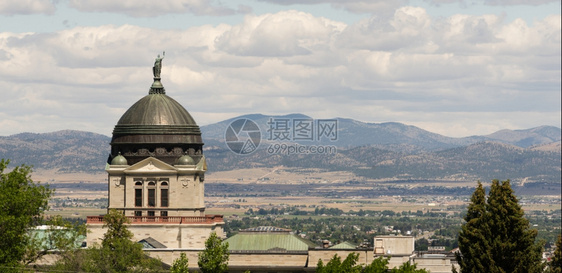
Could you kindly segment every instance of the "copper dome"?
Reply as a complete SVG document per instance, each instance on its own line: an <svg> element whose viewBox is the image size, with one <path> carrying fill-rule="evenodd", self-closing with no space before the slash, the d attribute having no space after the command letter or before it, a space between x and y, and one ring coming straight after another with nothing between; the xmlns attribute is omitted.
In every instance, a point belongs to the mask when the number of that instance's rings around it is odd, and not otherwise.
<svg viewBox="0 0 562 273"><path fill-rule="evenodd" d="M113 131L112 146L109 162L120 153L127 158L129 164L134 164L147 157L152 156L170 164L174 164L180 156L188 154L197 162L202 154L202 141L200 128L185 108L175 100L165 94L164 88L160 82L160 78L155 77L154 82L148 94L130 107L119 120Z"/></svg>

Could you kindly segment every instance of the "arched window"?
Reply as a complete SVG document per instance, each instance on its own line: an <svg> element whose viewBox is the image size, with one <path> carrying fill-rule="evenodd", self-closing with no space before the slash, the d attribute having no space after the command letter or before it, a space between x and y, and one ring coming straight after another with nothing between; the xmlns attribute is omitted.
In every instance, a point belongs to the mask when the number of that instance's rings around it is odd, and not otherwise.
<svg viewBox="0 0 562 273"><path fill-rule="evenodd" d="M156 186L155 182L149 182L148 185L147 189L148 191L148 206L151 207L155 207L156 203Z"/></svg>
<svg viewBox="0 0 562 273"><path fill-rule="evenodd" d="M169 205L169 189L168 182L161 182L160 185L161 196L160 197L161 203L161 207L168 207Z"/></svg>
<svg viewBox="0 0 562 273"><path fill-rule="evenodd" d="M143 195L142 182L138 181L135 184L134 189L135 187L135 206L138 207L142 207Z"/></svg>

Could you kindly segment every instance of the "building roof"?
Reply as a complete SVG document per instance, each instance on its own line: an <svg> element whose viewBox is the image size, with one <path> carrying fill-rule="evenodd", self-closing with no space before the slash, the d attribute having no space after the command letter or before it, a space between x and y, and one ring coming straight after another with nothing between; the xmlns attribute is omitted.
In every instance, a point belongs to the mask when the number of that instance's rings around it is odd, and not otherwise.
<svg viewBox="0 0 562 273"><path fill-rule="evenodd" d="M243 230L239 233L225 240L229 245L229 250L234 251L261 251L276 252L299 251L306 251L317 246L312 242L290 233L290 230L276 227L266 227L262 226Z"/></svg>
<svg viewBox="0 0 562 273"><path fill-rule="evenodd" d="M155 93L147 95L131 106L123 115L118 122L117 125L196 125L195 121L184 107L172 98L164 94Z"/></svg>
<svg viewBox="0 0 562 273"><path fill-rule="evenodd" d="M151 237L149 237L138 241L143 245L143 249L144 248L156 249L167 248L165 245L156 240Z"/></svg>
<svg viewBox="0 0 562 273"><path fill-rule="evenodd" d="M334 249L356 249L357 247L356 245L346 241L335 245L329 248Z"/></svg>
<svg viewBox="0 0 562 273"><path fill-rule="evenodd" d="M240 230L240 232L279 232L290 233L291 231L290 229L286 229L272 226L260 226L256 227Z"/></svg>
<svg viewBox="0 0 562 273"><path fill-rule="evenodd" d="M48 237L50 236L52 232L62 232L54 235L58 236L63 235L68 239L72 238L75 235L73 230L68 228L57 226L42 225L34 227L29 230L29 235L36 240L40 242L40 247L45 250L52 249L56 249L56 246L52 244ZM80 235L75 237L76 241L74 243L77 248L84 245L86 238L86 236Z"/></svg>

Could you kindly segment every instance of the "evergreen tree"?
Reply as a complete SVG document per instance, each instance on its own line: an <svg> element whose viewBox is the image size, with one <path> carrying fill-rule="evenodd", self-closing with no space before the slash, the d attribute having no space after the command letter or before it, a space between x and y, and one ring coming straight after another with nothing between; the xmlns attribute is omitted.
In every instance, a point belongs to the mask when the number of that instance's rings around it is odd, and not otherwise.
<svg viewBox="0 0 562 273"><path fill-rule="evenodd" d="M228 243L223 243L221 239L217 236L215 232L211 232L210 236L205 242L205 250L204 250L198 254L198 265L201 272L206 273L222 273L228 271L228 262L229 256L228 247Z"/></svg>
<svg viewBox="0 0 562 273"><path fill-rule="evenodd" d="M484 216L486 213L486 198L485 191L480 181L478 181L478 185L471 198L471 201L468 207L466 216L463 219L467 222L461 228L458 239L459 249L462 254L456 253L456 258L461 268L461 273L471 273L486 272L494 263L491 257L491 249L486 238L488 228L484 220Z"/></svg>
<svg viewBox="0 0 562 273"><path fill-rule="evenodd" d="M552 257L550 262L548 264L548 271L546 272L553 273L562 273L562 234L560 234L557 239L556 246L553 257Z"/></svg>
<svg viewBox="0 0 562 273"><path fill-rule="evenodd" d="M537 230L530 229L528 220L524 218L524 213L510 185L509 180L501 182L493 180L487 200L485 200L485 192L480 182L474 193L465 218L466 222L459 233L459 248L461 253L457 257L462 273L470 272L515 273L542 272L544 266L541 261L542 248L541 243L535 243Z"/></svg>

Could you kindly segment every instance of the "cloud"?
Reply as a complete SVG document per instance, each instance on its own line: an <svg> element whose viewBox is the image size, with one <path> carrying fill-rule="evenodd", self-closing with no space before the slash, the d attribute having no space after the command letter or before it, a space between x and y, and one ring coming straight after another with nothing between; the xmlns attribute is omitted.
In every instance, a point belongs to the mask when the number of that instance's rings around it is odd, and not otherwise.
<svg viewBox="0 0 562 273"><path fill-rule="evenodd" d="M310 0L306 1L296 0L259 0L257 1L272 3L280 5L309 5L330 4L332 7L345 10L357 14L375 14L382 15L388 13L390 13L399 7L407 5L410 1L402 0L372 0L368 1L364 0ZM444 4L449 4L458 3L463 7L467 7L471 5L502 6L539 6L544 4L560 2L557 0L479 0L475 1L457 0L423 0L433 6L440 6Z"/></svg>
<svg viewBox="0 0 562 273"><path fill-rule="evenodd" d="M42 14L53 14L56 8L52 0L2 0L0 3L0 14L9 16L14 15Z"/></svg>
<svg viewBox="0 0 562 273"><path fill-rule="evenodd" d="M492 129L536 127L543 124L560 125L560 67L561 15L551 15L530 25L519 19L508 22L503 17L495 15L454 15L442 18L431 17L423 8L402 7L386 18L377 15L350 25L292 10L260 15L249 15L239 24L206 25L180 30L155 29L130 25L114 26L76 27L51 33L0 33L0 88L6 91L0 104L1 135L26 131L53 131L59 129L78 129L110 134L113 126L126 109L147 93L152 81L151 69L155 56L165 50L166 56L163 62L162 81L168 94L187 108L200 125L248 113L281 114L300 112L318 118L346 117L371 122L398 121L452 136L492 133Z"/></svg>
<svg viewBox="0 0 562 273"><path fill-rule="evenodd" d="M406 4L409 1L401 0L374 0L370 1L360 0L311 0L307 1L291 0L258 0L264 2L273 3L281 5L302 5L329 4L333 7L338 9L342 9L353 13L360 14L370 13L375 14L382 14L390 12L401 6Z"/></svg>
<svg viewBox="0 0 562 273"><path fill-rule="evenodd" d="M318 18L306 13L293 10L279 12L275 14L267 14L259 16L250 15L246 16L244 22L240 25L234 27L217 38L216 45L217 49L222 50L233 55L252 56L284 56L307 55L318 48L328 45L334 34L344 28L344 24L323 18Z"/></svg>
<svg viewBox="0 0 562 273"><path fill-rule="evenodd" d="M119 13L126 14L133 17L154 17L167 14L188 13L199 15L219 16L230 15L238 13L246 13L252 10L247 6L240 6L237 10L214 3L214 0L162 0L158 1L146 0L122 0L118 1L108 0L69 0L69 6L83 12L96 12Z"/></svg>

